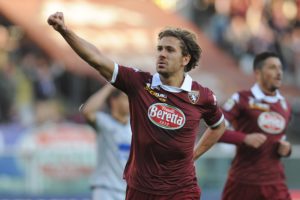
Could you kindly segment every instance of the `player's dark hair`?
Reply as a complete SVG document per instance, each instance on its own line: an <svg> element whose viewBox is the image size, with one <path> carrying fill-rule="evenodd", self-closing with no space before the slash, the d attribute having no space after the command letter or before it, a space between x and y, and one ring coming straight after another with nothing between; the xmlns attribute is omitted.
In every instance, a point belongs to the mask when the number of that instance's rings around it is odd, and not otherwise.
<svg viewBox="0 0 300 200"><path fill-rule="evenodd" d="M280 59L279 55L273 52L263 52L261 53L256 55L253 62L253 69L254 71L258 69L260 70L264 64L264 61L269 58L272 57L274 57Z"/></svg>
<svg viewBox="0 0 300 200"><path fill-rule="evenodd" d="M181 45L182 55L185 56L190 55L191 57L190 61L189 62L185 67L184 71L187 72L196 67L198 64L202 50L201 49L197 42L197 39L195 34L189 31L179 28L174 28L168 27L160 32L158 36L159 39L162 39L163 37L167 37L169 36L174 37L180 40Z"/></svg>
<svg viewBox="0 0 300 200"><path fill-rule="evenodd" d="M122 92L123 91L117 90L119 89L114 89L107 98L107 100L106 101L109 108L110 110L111 108L111 100L120 96Z"/></svg>

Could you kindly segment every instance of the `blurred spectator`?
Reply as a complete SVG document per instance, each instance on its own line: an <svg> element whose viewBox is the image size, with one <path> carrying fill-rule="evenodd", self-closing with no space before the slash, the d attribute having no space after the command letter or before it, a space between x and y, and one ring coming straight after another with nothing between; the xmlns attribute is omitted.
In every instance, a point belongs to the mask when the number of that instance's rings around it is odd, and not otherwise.
<svg viewBox="0 0 300 200"><path fill-rule="evenodd" d="M251 65L254 55L267 50L277 52L282 60L284 65L284 69L287 75L285 82L287 84L295 84L300 87L300 74L297 69L299 61L299 49L298 44L299 37L300 5L300 1L294 0L266 0L262 1L252 0L206 0L204 1L196 1L194 8L193 20L208 34L215 43L224 49L237 59L244 73L251 73ZM209 16L204 20L199 20L202 15Z"/></svg>
<svg viewBox="0 0 300 200"><path fill-rule="evenodd" d="M45 100L49 99L54 98L56 94L56 90L54 82L54 78L49 65L45 58L41 57L37 57L36 60L36 76L34 82L34 87L37 101L38 100Z"/></svg>
<svg viewBox="0 0 300 200"><path fill-rule="evenodd" d="M57 122L65 118L62 104L65 98L73 94L66 94L63 88L67 85L72 84L74 79L72 75L67 75L69 78L63 80L63 85L61 82L61 77L66 75L63 66L54 62L24 34L21 28L12 24L0 15L0 19L1 23L0 28L0 110L0 123L9 123L16 122L27 127L35 125L39 125L49 121ZM67 107L68 111L72 112L73 108ZM80 100L71 98L71 102L76 100ZM77 111L78 102L75 109ZM83 95L81 98L85 98Z"/></svg>
<svg viewBox="0 0 300 200"><path fill-rule="evenodd" d="M14 86L11 74L13 70L13 66L6 59L2 59L0 65L0 114L0 122L7 122L11 120L12 118L12 109L15 92L14 91Z"/></svg>

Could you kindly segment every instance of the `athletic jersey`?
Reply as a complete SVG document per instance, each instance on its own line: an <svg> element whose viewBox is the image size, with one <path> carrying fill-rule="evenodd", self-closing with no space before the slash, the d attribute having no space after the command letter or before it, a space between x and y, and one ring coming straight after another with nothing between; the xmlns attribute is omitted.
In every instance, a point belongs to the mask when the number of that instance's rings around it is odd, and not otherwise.
<svg viewBox="0 0 300 200"><path fill-rule="evenodd" d="M131 131L129 122L125 125L121 123L116 120L109 114L102 112L97 112L96 117L97 141L97 166L94 174L92 177L92 186L100 187L105 188L112 191L121 191L125 193L126 187L126 183L123 179L123 172L127 161L129 156L131 139Z"/></svg>
<svg viewBox="0 0 300 200"><path fill-rule="evenodd" d="M221 141L237 140L247 134L256 132L265 134L267 138L266 142L261 147L257 149L248 146L241 141L237 146L237 152L229 172L229 178L241 182L255 184L265 184L281 182L285 179L283 166L280 161L280 157L277 152L278 146L278 141L282 139L285 135L285 131L291 116L291 110L289 105L277 90L277 96L265 96L257 84L249 90L236 93L224 104L223 111L226 119L232 124L236 131L235 134L229 135L225 132L221 139Z"/></svg>
<svg viewBox="0 0 300 200"><path fill-rule="evenodd" d="M126 93L129 97L131 125L132 131L132 144L129 159L125 169L124 176L129 186L137 190L147 193L165 195L172 194L181 190L192 189L199 190L197 183L193 158L193 152L196 136L199 131L199 122L202 117L209 126L218 126L223 120L223 114L217 104L216 99L211 90L203 87L192 80L190 76L186 74L181 88L178 88L162 85L158 74L153 75L131 68L115 65L115 70L111 82L118 88Z"/></svg>

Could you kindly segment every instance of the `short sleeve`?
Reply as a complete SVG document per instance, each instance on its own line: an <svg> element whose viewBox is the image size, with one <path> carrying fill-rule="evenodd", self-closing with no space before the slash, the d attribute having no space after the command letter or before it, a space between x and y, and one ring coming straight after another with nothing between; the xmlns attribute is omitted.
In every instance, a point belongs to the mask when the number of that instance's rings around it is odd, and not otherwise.
<svg viewBox="0 0 300 200"><path fill-rule="evenodd" d="M204 120L208 126L209 126L212 128L216 127L220 124L221 124L224 119L223 113L218 104L216 97L212 91L206 88L205 93L206 91L206 95L205 108L205 112L203 115Z"/></svg>
<svg viewBox="0 0 300 200"><path fill-rule="evenodd" d="M143 79L143 74L146 72L141 72L141 71L135 68L127 67L119 65L118 64L117 72L114 72L115 76L114 80L112 83L115 87L121 90L127 94L133 94L137 91L138 91L140 87L143 87L143 83L142 85Z"/></svg>
<svg viewBox="0 0 300 200"><path fill-rule="evenodd" d="M223 104L222 108L223 114L224 112L225 119L231 123L233 121L238 118L240 114L240 110L241 110L239 105L240 97L239 93L235 93Z"/></svg>

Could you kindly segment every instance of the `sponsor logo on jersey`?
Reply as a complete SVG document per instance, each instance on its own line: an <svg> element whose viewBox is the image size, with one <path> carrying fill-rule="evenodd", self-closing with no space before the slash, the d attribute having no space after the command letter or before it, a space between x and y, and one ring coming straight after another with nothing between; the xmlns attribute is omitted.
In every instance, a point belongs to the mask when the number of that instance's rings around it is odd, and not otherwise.
<svg viewBox="0 0 300 200"><path fill-rule="evenodd" d="M147 92L153 96L154 96L160 100L162 102L166 102L167 98L167 95L160 93L159 93L155 91L151 88L150 83L147 83L145 87L144 87Z"/></svg>
<svg viewBox="0 0 300 200"><path fill-rule="evenodd" d="M189 100L192 104L196 104L198 102L200 95L199 91L192 90L192 91L188 93L188 98Z"/></svg>
<svg viewBox="0 0 300 200"><path fill-rule="evenodd" d="M183 112L179 109L173 106L163 103L155 103L150 106L148 110L148 117L152 123L159 127L166 129L173 130L179 129L184 126L185 122L186 122L186 118Z"/></svg>
<svg viewBox="0 0 300 200"><path fill-rule="evenodd" d="M267 133L272 134L280 134L284 129L286 125L286 122L283 116L276 112L264 112L260 114L258 118L258 125L261 129Z"/></svg>
<svg viewBox="0 0 300 200"><path fill-rule="evenodd" d="M249 101L249 106L252 110L253 109L264 111L269 111L270 109L270 105L268 104L262 103L259 101L253 98L250 98Z"/></svg>

